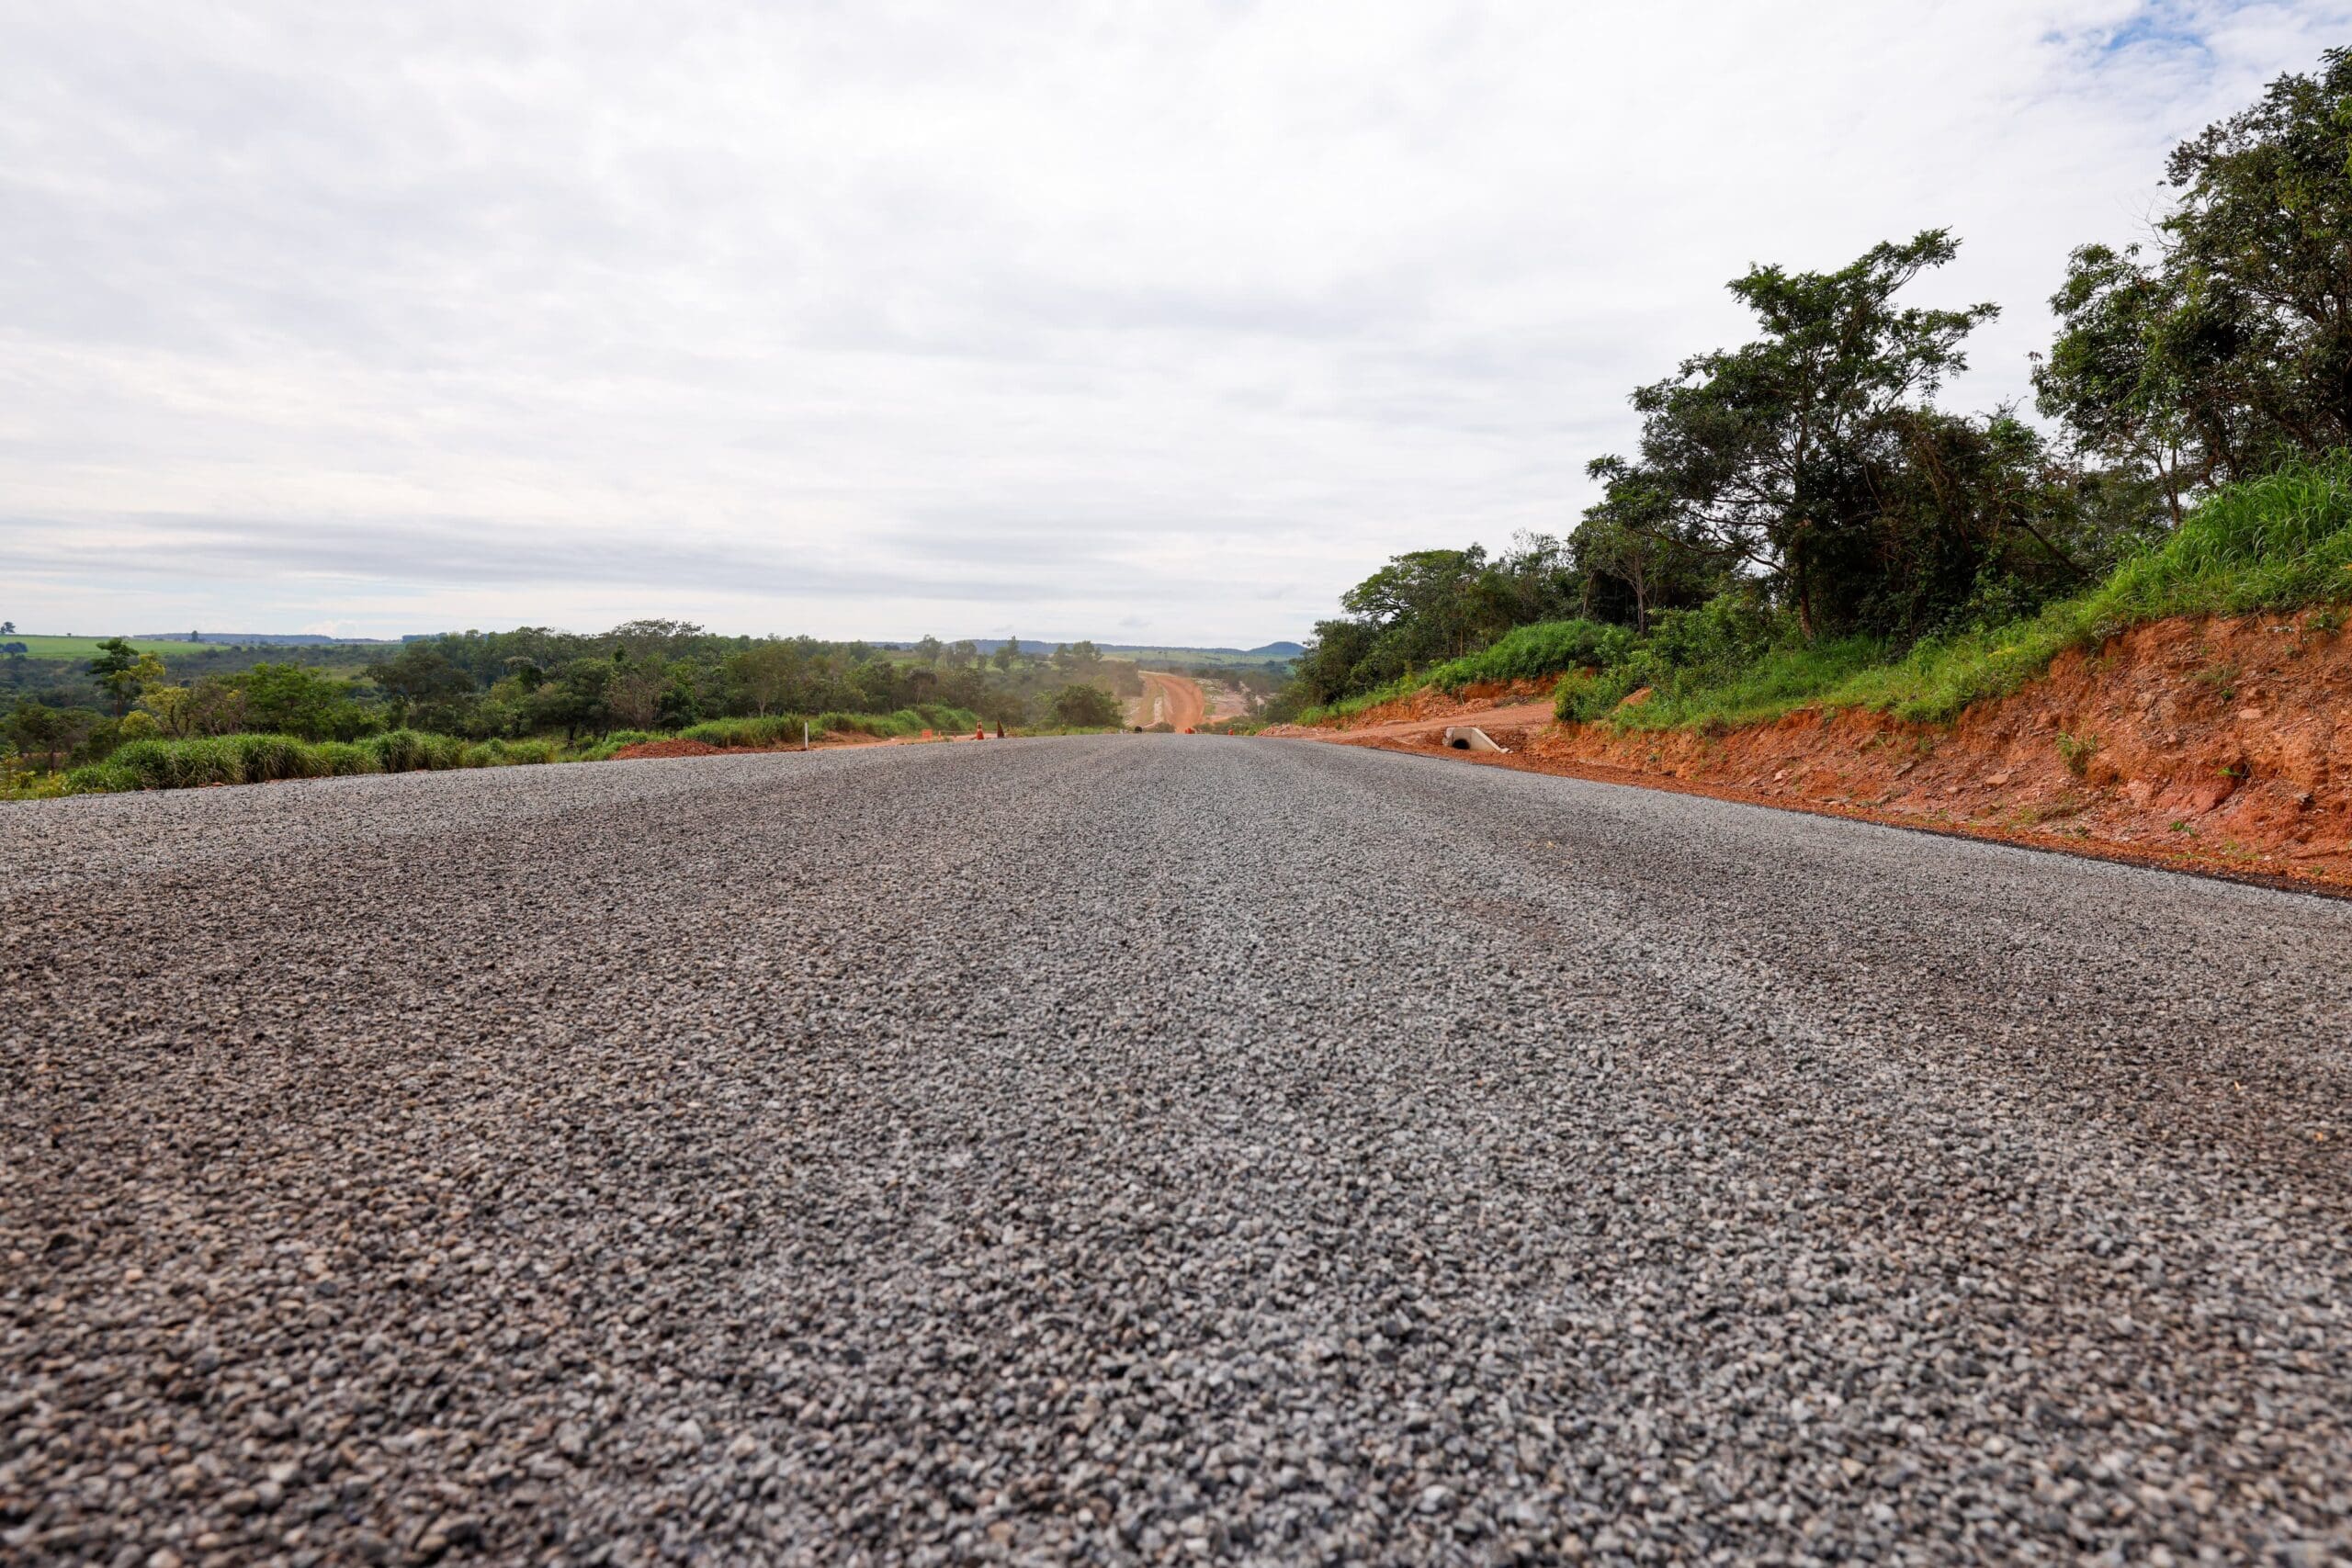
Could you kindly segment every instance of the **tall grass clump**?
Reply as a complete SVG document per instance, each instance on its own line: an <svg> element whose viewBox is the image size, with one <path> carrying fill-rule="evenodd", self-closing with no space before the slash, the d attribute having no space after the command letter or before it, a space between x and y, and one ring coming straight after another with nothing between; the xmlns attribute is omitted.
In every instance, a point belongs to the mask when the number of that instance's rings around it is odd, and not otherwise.
<svg viewBox="0 0 2352 1568"><path fill-rule="evenodd" d="M774 715L770 716L712 719L696 724L680 731L680 738L719 747L771 748L801 742L805 719L800 715Z"/></svg>
<svg viewBox="0 0 2352 1568"><path fill-rule="evenodd" d="M242 756L229 737L206 737L176 740L141 739L119 748L109 760L113 766L138 779L138 788L168 789L243 783Z"/></svg>
<svg viewBox="0 0 2352 1568"><path fill-rule="evenodd" d="M2335 452L2322 459L2294 462L2267 475L2219 489L2196 508L2159 547L2123 563L2090 598L2105 617L2130 622L2181 615L2247 613L2352 600L2352 452Z"/></svg>
<svg viewBox="0 0 2352 1568"><path fill-rule="evenodd" d="M314 776L322 772L311 746L294 737L268 734L241 734L221 738L230 743L238 756L241 783L258 783Z"/></svg>
<svg viewBox="0 0 2352 1568"><path fill-rule="evenodd" d="M1579 618L1531 624L1516 627L1484 650L1434 667L1426 677L1427 683L1453 694L1473 683L1537 679L1579 670L1606 669L1626 661L1638 642L1633 629Z"/></svg>
<svg viewBox="0 0 2352 1568"><path fill-rule="evenodd" d="M105 761L74 770L65 782L72 794L186 788L434 769L552 761L558 749L549 741L490 742L470 748L452 737L398 729L353 742L307 742L292 736L246 733L175 739L144 739L119 747Z"/></svg>
<svg viewBox="0 0 2352 1568"><path fill-rule="evenodd" d="M559 749L554 741L543 739L511 740L495 738L488 740L462 745L456 766L470 769L551 763L558 759Z"/></svg>
<svg viewBox="0 0 2352 1568"><path fill-rule="evenodd" d="M349 742L326 741L314 744L310 748L315 769L315 777L351 776L379 773L383 770L377 754L366 745Z"/></svg>
<svg viewBox="0 0 2352 1568"><path fill-rule="evenodd" d="M461 765L464 744L453 737L401 728L366 738L359 743L374 752L383 772L390 773L452 769Z"/></svg>

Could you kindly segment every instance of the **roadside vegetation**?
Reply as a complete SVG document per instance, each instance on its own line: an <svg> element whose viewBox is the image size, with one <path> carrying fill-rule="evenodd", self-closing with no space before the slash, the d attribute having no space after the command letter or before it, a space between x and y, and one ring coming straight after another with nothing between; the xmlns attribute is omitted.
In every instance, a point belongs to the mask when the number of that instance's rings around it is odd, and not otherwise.
<svg viewBox="0 0 2352 1568"><path fill-rule="evenodd" d="M1912 287L1953 258L1959 242L1942 230L1877 246L1834 273L1758 266L1729 286L1757 320L1752 342L1692 356L1631 397L1642 421L1636 448L1589 463L1602 493L1566 539L1526 534L1498 555L1476 547L1401 554L1342 597L1342 615L1322 623L1268 716L1326 722L1415 692L1554 678L1560 717L1645 728L1758 721L1800 706L1866 705L1936 722L2040 675L2057 654L2162 616L2285 610L2352 602L2352 53L2333 51L2314 74L2280 77L2256 105L2181 144L2166 164L2175 200L2145 250L2087 245L2073 253L2053 301L2060 333L2033 372L2040 427L2007 407L1961 415L1937 406L1936 392L1966 365L1963 343L1998 307L1911 304Z"/></svg>
<svg viewBox="0 0 2352 1568"><path fill-rule="evenodd" d="M926 640L908 648L715 636L687 623L639 621L592 637L528 627L507 633L465 632L367 649L357 668L296 662L284 650L101 640L73 661L6 654L17 694L0 720L0 798L182 787L353 774L607 759L635 742L680 739L722 748L786 748L808 735L898 738L1002 728L1011 733L1115 728L1124 694L1142 689L1133 664L1106 658L1087 642L1033 651L1008 638L983 656L975 644ZM350 656L355 649L303 649L300 658Z"/></svg>

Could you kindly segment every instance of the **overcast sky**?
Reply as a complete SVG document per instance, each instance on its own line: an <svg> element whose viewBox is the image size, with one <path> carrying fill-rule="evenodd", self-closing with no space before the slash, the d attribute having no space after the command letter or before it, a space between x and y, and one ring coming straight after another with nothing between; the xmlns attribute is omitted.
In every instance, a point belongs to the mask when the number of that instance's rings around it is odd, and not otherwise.
<svg viewBox="0 0 2352 1568"><path fill-rule="evenodd" d="M729 631L1250 644L1298 634L1392 551L1567 529L1590 494L1584 461L1633 441L1627 389L1745 333L1722 284L1756 260L1830 268L1878 240L1950 225L1962 258L1917 288L1925 302L2001 301L1954 406L2020 397L2068 248L2145 231L2169 145L2351 35L2352 6L2046 1L1405 4L637 4L76 5L0 0L0 615L35 631L330 630L364 635L676 615Z"/></svg>

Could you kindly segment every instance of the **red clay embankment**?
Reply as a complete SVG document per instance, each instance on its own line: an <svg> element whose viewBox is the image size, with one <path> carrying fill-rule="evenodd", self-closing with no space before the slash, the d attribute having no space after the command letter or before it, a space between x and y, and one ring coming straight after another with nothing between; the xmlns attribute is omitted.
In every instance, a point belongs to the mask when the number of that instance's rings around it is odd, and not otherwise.
<svg viewBox="0 0 2352 1568"><path fill-rule="evenodd" d="M2047 675L2007 698L1977 705L1951 725L1908 724L1872 711L1803 709L1771 723L1710 730L1623 731L1607 724L1551 725L1546 711L1500 693L1453 701L1427 692L1403 704L1415 711L1361 715L1347 729L1283 732L1464 759L1441 746L1443 724L1471 716L1515 754L1485 762L1669 788L2134 861L2352 889L2352 640L2327 613L2163 621L2131 629L2095 652L2062 654Z"/></svg>

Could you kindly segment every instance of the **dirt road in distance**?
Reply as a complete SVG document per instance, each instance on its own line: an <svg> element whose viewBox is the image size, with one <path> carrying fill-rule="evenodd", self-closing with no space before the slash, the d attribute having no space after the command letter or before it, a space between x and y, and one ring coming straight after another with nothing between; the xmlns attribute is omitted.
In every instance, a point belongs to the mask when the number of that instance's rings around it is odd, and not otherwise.
<svg viewBox="0 0 2352 1568"><path fill-rule="evenodd" d="M1145 671L1141 675L1148 687L1140 723L1167 722L1179 730L1196 728L1204 721L1207 710L1206 699L1199 683L1189 678L1169 672Z"/></svg>

